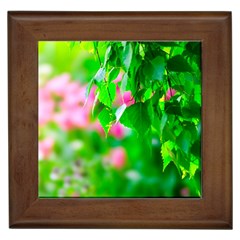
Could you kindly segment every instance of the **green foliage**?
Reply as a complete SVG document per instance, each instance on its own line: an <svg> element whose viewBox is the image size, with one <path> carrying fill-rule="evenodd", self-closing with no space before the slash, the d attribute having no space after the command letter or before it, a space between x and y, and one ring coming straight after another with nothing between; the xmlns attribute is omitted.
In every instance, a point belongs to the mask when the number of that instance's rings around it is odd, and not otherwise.
<svg viewBox="0 0 240 240"><path fill-rule="evenodd" d="M200 134L198 127L201 123L201 84L200 53L201 47L199 42L104 42L105 53L99 58L100 46L95 44L94 47L96 55L98 55L99 67L89 84L87 90L87 97L93 84L97 85L98 99L105 107L98 116L101 125L107 135L113 123L120 121L121 124L136 131L137 135L148 145L151 140L151 132L157 132L161 143L161 153L163 161L163 171L173 161L183 179L186 176L193 177L200 168ZM117 87L119 87L122 95L127 91L131 91L135 103L128 107L124 104L116 109L113 105L116 94ZM119 74L123 75L118 84L113 81ZM168 89L171 89L169 99L166 99ZM176 93L172 94L173 89Z"/></svg>
<svg viewBox="0 0 240 240"><path fill-rule="evenodd" d="M105 108L99 113L98 117L99 121L102 126L104 130L106 135L107 135L115 119L115 116L111 110L112 109L106 108Z"/></svg>
<svg viewBox="0 0 240 240"><path fill-rule="evenodd" d="M137 132L139 137L145 137L145 134L149 131L151 126L150 123L150 118L148 109L148 105L147 103L139 102L137 103L132 105L126 109L123 115L120 120L121 123L127 127L129 127L133 129Z"/></svg>
<svg viewBox="0 0 240 240"><path fill-rule="evenodd" d="M99 96L98 98L100 102L109 107L111 107L113 101L116 95L116 85L114 83L110 83L108 84L107 82L103 82L100 86L99 84L98 92L99 90Z"/></svg>
<svg viewBox="0 0 240 240"><path fill-rule="evenodd" d="M191 66L189 64L185 58L181 55L176 55L178 56L175 56L169 59L167 63L167 67L169 71L180 72L191 72L192 70Z"/></svg>

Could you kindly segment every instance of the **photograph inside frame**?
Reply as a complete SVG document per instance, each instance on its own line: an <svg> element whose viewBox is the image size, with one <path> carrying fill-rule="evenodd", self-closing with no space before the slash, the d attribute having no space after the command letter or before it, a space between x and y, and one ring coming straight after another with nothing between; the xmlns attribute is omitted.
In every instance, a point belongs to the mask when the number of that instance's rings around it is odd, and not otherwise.
<svg viewBox="0 0 240 240"><path fill-rule="evenodd" d="M201 92L201 41L172 41L167 41L38 41L39 73L38 84L38 124L39 128L38 143L38 193L40 198L76 197L85 198L143 198L160 197L164 198L189 197L199 198L202 194L201 177L201 109L202 103Z"/></svg>

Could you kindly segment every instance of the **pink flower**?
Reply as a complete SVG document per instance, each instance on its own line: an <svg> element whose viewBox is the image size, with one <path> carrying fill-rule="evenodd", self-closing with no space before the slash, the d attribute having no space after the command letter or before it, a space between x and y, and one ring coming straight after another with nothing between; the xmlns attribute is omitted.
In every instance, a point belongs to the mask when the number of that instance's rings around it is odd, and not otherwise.
<svg viewBox="0 0 240 240"><path fill-rule="evenodd" d="M69 108L74 107L80 105L84 106L85 96L85 89L80 87L80 84L76 82L72 82L68 84L67 84L63 93L63 99L61 103L61 107L64 108Z"/></svg>
<svg viewBox="0 0 240 240"><path fill-rule="evenodd" d="M166 93L166 95L164 99L165 101L169 101L176 93L176 90L172 88L169 88Z"/></svg>
<svg viewBox="0 0 240 240"><path fill-rule="evenodd" d="M128 106L129 106L135 103L135 101L133 97L132 96L131 91L127 91L125 92L124 93L123 98L123 102Z"/></svg>
<svg viewBox="0 0 240 240"><path fill-rule="evenodd" d="M120 92L120 89L117 85L117 92L116 90L117 95L115 100L114 103L115 106L120 106L125 103L128 107L129 106L135 103L135 101L133 97L132 96L131 91L128 91L124 92L123 97Z"/></svg>
<svg viewBox="0 0 240 240"><path fill-rule="evenodd" d="M109 132L109 135L115 136L117 139L121 139L123 138L125 134L124 133L124 128L119 122L115 124L111 127L111 128Z"/></svg>
<svg viewBox="0 0 240 240"><path fill-rule="evenodd" d="M87 113L83 107L76 107L74 108L69 110L69 118L70 118L72 123L74 127L79 128L83 128L88 127L89 119L90 121L88 111Z"/></svg>
<svg viewBox="0 0 240 240"><path fill-rule="evenodd" d="M83 107L79 106L75 106L75 107L63 110L61 112L57 113L54 115L54 119L64 131L67 131L76 128L84 128L88 126L89 120L89 114L85 111Z"/></svg>
<svg viewBox="0 0 240 240"><path fill-rule="evenodd" d="M180 195L184 197L188 197L190 193L189 192L189 188L185 187L186 188L182 188L180 191Z"/></svg>
<svg viewBox="0 0 240 240"><path fill-rule="evenodd" d="M39 118L38 120L40 125L43 125L50 121L52 117L54 109L54 103L48 91L46 91L46 89L42 88L44 89L39 89L39 111L38 109Z"/></svg>
<svg viewBox="0 0 240 240"><path fill-rule="evenodd" d="M118 147L113 149L112 150L110 154L110 161L112 165L113 166L117 169L119 169L123 168L126 162L126 158L127 158L125 149L122 147Z"/></svg>
<svg viewBox="0 0 240 240"><path fill-rule="evenodd" d="M69 81L70 81L70 75L66 74L61 75L51 80L47 83L45 87L47 91L54 94L58 96L63 96L64 94Z"/></svg>
<svg viewBox="0 0 240 240"><path fill-rule="evenodd" d="M44 159L48 158L52 151L52 149L54 144L54 140L51 138L47 138L41 141L39 141L39 155L42 156L40 157Z"/></svg>

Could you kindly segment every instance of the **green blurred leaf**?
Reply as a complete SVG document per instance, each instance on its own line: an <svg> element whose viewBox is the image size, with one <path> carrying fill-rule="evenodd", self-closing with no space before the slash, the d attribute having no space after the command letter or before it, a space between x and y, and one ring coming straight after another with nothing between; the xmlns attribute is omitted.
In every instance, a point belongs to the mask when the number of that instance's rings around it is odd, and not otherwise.
<svg viewBox="0 0 240 240"><path fill-rule="evenodd" d="M71 48L69 49L73 49L73 47L74 47L76 42L74 41L70 41L69 47Z"/></svg>

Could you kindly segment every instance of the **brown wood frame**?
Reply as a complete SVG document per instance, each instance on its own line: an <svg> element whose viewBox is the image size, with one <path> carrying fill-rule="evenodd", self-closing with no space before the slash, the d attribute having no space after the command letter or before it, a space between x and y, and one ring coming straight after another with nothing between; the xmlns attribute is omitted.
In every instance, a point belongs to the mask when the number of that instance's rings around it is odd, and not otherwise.
<svg viewBox="0 0 240 240"><path fill-rule="evenodd" d="M8 12L9 82L9 148L10 228L176 228L197 228L232 229L232 141L231 60L231 12L103 12ZM198 40L202 41L202 69L203 73L202 84L202 125L202 190L203 197L198 199L171 198L123 199L84 199L78 198L38 199L38 53L37 44L39 40Z"/></svg>

